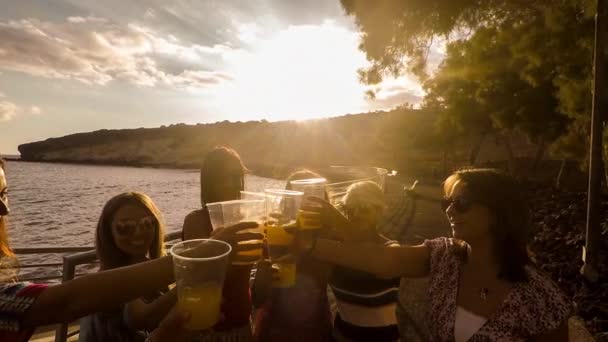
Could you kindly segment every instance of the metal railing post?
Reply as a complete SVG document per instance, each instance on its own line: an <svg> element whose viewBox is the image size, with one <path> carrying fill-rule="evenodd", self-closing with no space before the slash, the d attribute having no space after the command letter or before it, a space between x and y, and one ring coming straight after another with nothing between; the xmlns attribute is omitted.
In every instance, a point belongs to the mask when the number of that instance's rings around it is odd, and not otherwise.
<svg viewBox="0 0 608 342"><path fill-rule="evenodd" d="M70 280L74 278L75 270L76 265L71 260L70 256L63 256L62 283ZM65 342L67 339L68 322L60 323L57 328L55 338L55 342Z"/></svg>

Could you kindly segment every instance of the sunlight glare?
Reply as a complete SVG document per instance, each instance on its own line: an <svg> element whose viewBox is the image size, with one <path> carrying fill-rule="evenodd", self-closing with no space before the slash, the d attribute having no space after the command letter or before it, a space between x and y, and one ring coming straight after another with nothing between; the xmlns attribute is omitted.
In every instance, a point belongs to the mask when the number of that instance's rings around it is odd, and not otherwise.
<svg viewBox="0 0 608 342"><path fill-rule="evenodd" d="M367 64L364 54L357 48L359 41L358 33L336 25L330 20L321 25L314 26L310 25L290 26L267 39L256 39L251 34L246 37L252 47L251 51L238 50L224 56L229 64L227 72L233 80L218 86L214 89L217 107L228 120L245 120L252 117L265 117L268 121L317 118L364 111L367 105L364 95L366 87L358 82L357 70Z"/></svg>

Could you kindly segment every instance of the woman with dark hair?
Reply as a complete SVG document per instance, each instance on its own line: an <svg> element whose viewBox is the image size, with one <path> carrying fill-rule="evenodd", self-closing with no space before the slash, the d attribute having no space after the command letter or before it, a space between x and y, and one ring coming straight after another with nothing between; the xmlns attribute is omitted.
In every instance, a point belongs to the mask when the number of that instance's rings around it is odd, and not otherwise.
<svg viewBox="0 0 608 342"><path fill-rule="evenodd" d="M271 263L267 261L259 262L252 290L254 301L254 306L258 307L255 317L255 341L320 341L330 341L332 327L327 292L327 285L331 269L330 265L311 256L304 256L297 261L297 270L295 286L288 288L272 287L271 281L272 275ZM296 180L316 178L323 178L318 174L309 170L298 170L290 175L287 179L286 189L291 190L291 181Z"/></svg>
<svg viewBox="0 0 608 342"><path fill-rule="evenodd" d="M6 237L6 217L8 213L8 187L6 179L4 162L0 161L0 230L0 252L0 325L0 341L13 342L28 341L36 327L51 324L69 322L92 313L110 310L124 303L166 287L174 281L172 258L168 256L128 266L83 276L55 286L50 286L16 281L16 272L12 272L16 263ZM241 231L257 227L255 223L243 223L214 231L212 238L229 242L235 252L261 248L260 244L238 245L239 241L261 239L261 234ZM163 342L168 340L179 341L184 337L183 323L188 320L188 315L173 309L149 338L153 342Z"/></svg>
<svg viewBox="0 0 608 342"><path fill-rule="evenodd" d="M382 248L369 243L339 243L321 238L313 244L312 255L331 262L373 273L383 277L416 277L429 275L429 307L427 320L431 341L568 341L567 320L571 312L571 303L552 281L535 268L528 257L526 245L529 231L529 209L524 199L520 185L511 177L499 171L491 169L470 169L457 172L449 177L444 184L444 197L443 206L452 228L454 238L441 238L425 241L423 245ZM322 214L326 217L336 217L336 210L327 202L319 201L324 207ZM334 225L341 221L342 229L348 229L348 222L333 219Z"/></svg>
<svg viewBox="0 0 608 342"><path fill-rule="evenodd" d="M96 250L100 263L100 270L107 270L159 258L165 255L164 242L164 226L159 209L147 195L135 192L126 192L118 195L109 200L104 207L100 216L95 234ZM176 289L169 291L165 289L130 302L107 312L100 312L80 320L80 341L88 342L103 341L114 341L121 342L142 341L146 338L147 332L153 330L176 302Z"/></svg>
<svg viewBox="0 0 608 342"><path fill-rule="evenodd" d="M240 199L240 193L244 188L244 175L247 170L237 152L229 147L217 147L206 154L200 170L201 202L201 208L192 212L186 216L183 226L183 239L207 238L211 235L213 230L206 204L211 203ZM250 293L249 282L252 264L232 264L227 273L223 290L222 314L224 319L213 328L214 334L205 334L205 340L224 341L249 341L252 336L252 331L250 321L251 310L252 306Z"/></svg>

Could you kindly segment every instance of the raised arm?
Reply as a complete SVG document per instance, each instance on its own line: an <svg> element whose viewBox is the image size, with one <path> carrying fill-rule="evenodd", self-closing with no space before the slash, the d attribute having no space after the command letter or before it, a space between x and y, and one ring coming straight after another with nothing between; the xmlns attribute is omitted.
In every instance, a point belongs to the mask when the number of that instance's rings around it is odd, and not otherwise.
<svg viewBox="0 0 608 342"><path fill-rule="evenodd" d="M43 291L32 306L24 315L22 321L24 328L69 321L95 312L106 311L144 295L150 294L174 282L172 258L168 256L161 258L125 267L86 275L56 286L52 286ZM245 244L237 245L238 241L262 239L262 234L241 231L257 227L256 223L247 222L214 231L213 238L230 243L235 251L260 248L261 244Z"/></svg>
<svg viewBox="0 0 608 342"><path fill-rule="evenodd" d="M177 300L177 292L176 288L174 288L152 302L147 302L140 298L128 303L125 308L125 318L127 325L133 329L150 331L154 330L175 304Z"/></svg>
<svg viewBox="0 0 608 342"><path fill-rule="evenodd" d="M319 239L311 252L314 257L324 260L330 263L359 270L370 273L382 278L411 277L418 277L427 275L429 271L429 263L430 255L427 247L423 245L413 246L383 246L372 242L360 243L353 243L349 242L345 243L324 239Z"/></svg>
<svg viewBox="0 0 608 342"><path fill-rule="evenodd" d="M314 197L307 198L321 206L305 206L306 211L311 213L318 212L316 220L321 220L323 226L331 230L332 235L336 236L344 242L339 242L332 239L325 239L321 238L317 240L311 253L315 257L330 263L374 274L379 277L385 278L425 276L429 271L430 254L427 247L423 245L415 246L400 246L396 244L390 246L386 246L375 241L363 242L356 242L349 238L353 231L351 224L342 213L328 202L322 199ZM314 220L315 215L309 215L307 219Z"/></svg>
<svg viewBox="0 0 608 342"><path fill-rule="evenodd" d="M166 286L174 281L172 260L170 256L113 270L104 271L80 277L56 286L52 286L43 291L29 310L25 314L22 323L25 327L32 327L61 322L67 322L94 312L105 311L115 308L121 304L145 294L153 293Z"/></svg>

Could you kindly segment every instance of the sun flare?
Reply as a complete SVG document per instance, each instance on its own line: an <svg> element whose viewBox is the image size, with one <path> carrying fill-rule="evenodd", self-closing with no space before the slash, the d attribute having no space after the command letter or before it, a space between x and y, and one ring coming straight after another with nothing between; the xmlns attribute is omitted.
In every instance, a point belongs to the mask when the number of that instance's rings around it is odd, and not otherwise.
<svg viewBox="0 0 608 342"><path fill-rule="evenodd" d="M366 87L357 80L357 70L366 65L365 55L356 47L359 41L358 34L330 22L320 25L292 26L276 33L267 39L257 39L249 33L246 37L253 47L249 52L240 51L228 57L229 66L228 72L234 79L216 88L216 96L218 105L230 121L260 115L271 121L296 119L300 120L323 117L351 112L359 112L367 108L364 94Z"/></svg>

